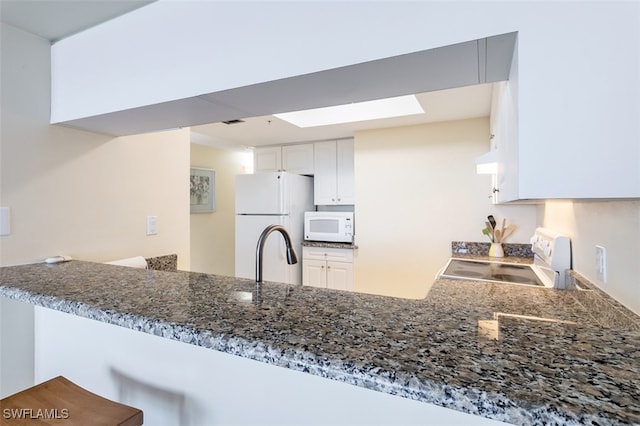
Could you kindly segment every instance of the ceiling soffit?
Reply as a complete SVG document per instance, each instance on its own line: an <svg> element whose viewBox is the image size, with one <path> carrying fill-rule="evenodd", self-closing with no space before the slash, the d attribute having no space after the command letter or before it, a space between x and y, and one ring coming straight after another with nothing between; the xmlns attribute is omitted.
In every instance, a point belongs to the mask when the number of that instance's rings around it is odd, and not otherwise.
<svg viewBox="0 0 640 426"><path fill-rule="evenodd" d="M183 99L59 123L63 125L99 133L121 136L272 114L277 113L379 99L500 81L508 79L515 46L517 33L510 33L389 58L273 81Z"/></svg>

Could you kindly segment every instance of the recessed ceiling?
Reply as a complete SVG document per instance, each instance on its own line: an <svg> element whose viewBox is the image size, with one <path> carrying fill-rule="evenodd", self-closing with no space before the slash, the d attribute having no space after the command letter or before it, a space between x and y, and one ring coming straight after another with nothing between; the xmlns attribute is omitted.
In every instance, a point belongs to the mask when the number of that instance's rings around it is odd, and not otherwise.
<svg viewBox="0 0 640 426"><path fill-rule="evenodd" d="M408 116L308 128L300 128L271 115L256 117L244 118L242 123L228 125L223 123L215 123L190 127L193 134L192 140L196 143L222 148L261 146L353 137L355 132L364 130L415 125L437 122L459 120L489 116L493 83L474 85L459 88L421 93L416 96L425 113Z"/></svg>

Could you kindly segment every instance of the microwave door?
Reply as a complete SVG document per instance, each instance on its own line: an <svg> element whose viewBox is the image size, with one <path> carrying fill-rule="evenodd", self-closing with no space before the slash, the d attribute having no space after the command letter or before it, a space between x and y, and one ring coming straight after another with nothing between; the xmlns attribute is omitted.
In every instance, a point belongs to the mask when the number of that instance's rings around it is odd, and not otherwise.
<svg viewBox="0 0 640 426"><path fill-rule="evenodd" d="M309 220L306 238L312 240L332 242L336 242L340 241L340 221L334 218L314 218Z"/></svg>
<svg viewBox="0 0 640 426"><path fill-rule="evenodd" d="M330 235L337 235L339 232L339 221L335 219L313 219L310 224L311 232L314 233Z"/></svg>

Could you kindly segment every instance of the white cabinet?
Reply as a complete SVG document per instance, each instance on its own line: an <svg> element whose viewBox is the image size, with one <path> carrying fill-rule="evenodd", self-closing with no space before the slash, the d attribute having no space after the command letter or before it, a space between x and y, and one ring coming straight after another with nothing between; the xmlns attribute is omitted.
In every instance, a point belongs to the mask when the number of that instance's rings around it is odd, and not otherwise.
<svg viewBox="0 0 640 426"><path fill-rule="evenodd" d="M308 247L303 247L303 285L349 291L353 290L354 273L353 264L353 249L330 248Z"/></svg>
<svg viewBox="0 0 640 426"><path fill-rule="evenodd" d="M258 147L254 148L254 173L264 172L283 171L304 175L314 175L314 205L355 205L354 164L354 142L352 138L343 140L278 146Z"/></svg>
<svg viewBox="0 0 640 426"><path fill-rule="evenodd" d="M303 285L323 288L327 288L327 262L324 260L317 260L309 258L305 258L303 254Z"/></svg>
<svg viewBox="0 0 640 426"><path fill-rule="evenodd" d="M281 171L282 167L282 155L281 146L276 147L263 147L254 149L254 172L266 172Z"/></svg>
<svg viewBox="0 0 640 426"><path fill-rule="evenodd" d="M274 146L266 147L258 147L254 149L254 172L262 172L285 171L292 173L304 175L310 175L314 174L314 148L313 144L299 144L295 145Z"/></svg>
<svg viewBox="0 0 640 426"><path fill-rule="evenodd" d="M310 175L314 174L314 148L313 144L301 144L297 145L290 145L282 146L282 164L284 171L304 175Z"/></svg>
<svg viewBox="0 0 640 426"><path fill-rule="evenodd" d="M546 85L539 85L540 80L531 71L535 62L530 57L518 59L518 49L514 55L508 82L504 83L497 107L495 129L497 149L496 202L529 202L550 199L608 199L640 197L640 158L637 141L640 137L640 127L637 119L640 105L637 101L638 90L632 91L629 87L639 88L640 79L634 74L633 84L626 80L601 78L612 65L606 61L558 67L558 63L565 64L563 48L558 50L545 61L555 72ZM518 71L525 63L528 70L520 75ZM587 86L589 96L584 95Z"/></svg>
<svg viewBox="0 0 640 426"><path fill-rule="evenodd" d="M314 167L315 171L314 178L314 204L319 205L325 205L336 204L337 173L336 166L337 163L336 158L337 152L336 141L330 142L319 142L314 144Z"/></svg>
<svg viewBox="0 0 640 426"><path fill-rule="evenodd" d="M494 84L492 99L490 126L492 137L492 149L496 150L498 164L497 173L493 178L492 187L493 202L498 203L515 200L519 198L518 147L517 116L513 92L509 82L500 82Z"/></svg>
<svg viewBox="0 0 640 426"><path fill-rule="evenodd" d="M347 140L343 140L323 142L318 142L314 144L314 168L315 172L314 183L314 203L317 205L350 205L355 204L354 163L354 142L352 138Z"/></svg>
<svg viewBox="0 0 640 426"><path fill-rule="evenodd" d="M353 263L327 261L327 288L341 290L349 291L353 290L353 277L354 273L353 268Z"/></svg>

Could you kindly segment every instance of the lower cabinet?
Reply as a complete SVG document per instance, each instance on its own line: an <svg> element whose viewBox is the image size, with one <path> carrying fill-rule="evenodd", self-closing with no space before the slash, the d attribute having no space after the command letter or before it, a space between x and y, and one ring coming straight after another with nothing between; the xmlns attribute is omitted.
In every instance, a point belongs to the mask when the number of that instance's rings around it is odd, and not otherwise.
<svg viewBox="0 0 640 426"><path fill-rule="evenodd" d="M353 249L310 247L305 246L303 249L302 269L303 267L303 285L349 291L353 290L354 273L353 264Z"/></svg>

